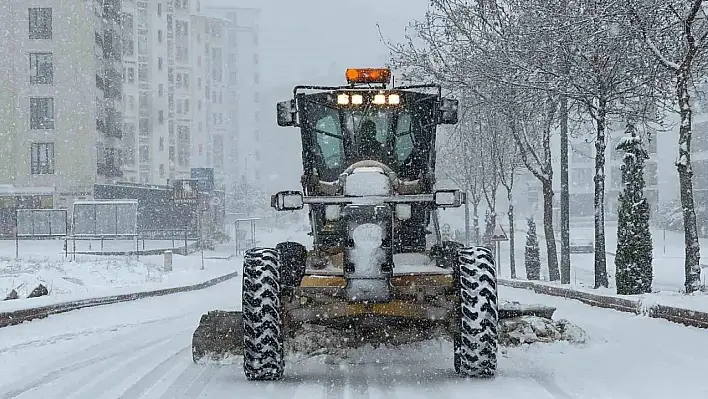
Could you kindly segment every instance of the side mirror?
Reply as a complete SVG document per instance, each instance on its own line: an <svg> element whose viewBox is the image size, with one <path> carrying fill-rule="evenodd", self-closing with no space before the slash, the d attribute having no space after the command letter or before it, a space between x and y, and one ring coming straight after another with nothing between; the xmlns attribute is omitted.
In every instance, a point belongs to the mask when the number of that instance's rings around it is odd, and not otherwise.
<svg viewBox="0 0 708 399"><path fill-rule="evenodd" d="M289 101L277 102L277 121L278 125L284 127L291 126L295 126L295 115L296 113L295 100L287 100Z"/></svg>
<svg viewBox="0 0 708 399"><path fill-rule="evenodd" d="M443 98L441 104L440 108L441 114L441 124L451 124L453 125L458 123L458 115L459 101L454 99Z"/></svg>
<svg viewBox="0 0 708 399"><path fill-rule="evenodd" d="M434 198L436 206L444 208L450 207L455 208L460 207L464 203L466 199L466 194L456 189L451 189L449 190L436 190L434 194Z"/></svg>
<svg viewBox="0 0 708 399"><path fill-rule="evenodd" d="M271 206L278 211L301 210L304 206L304 202L302 193L298 191L281 191L271 197Z"/></svg>

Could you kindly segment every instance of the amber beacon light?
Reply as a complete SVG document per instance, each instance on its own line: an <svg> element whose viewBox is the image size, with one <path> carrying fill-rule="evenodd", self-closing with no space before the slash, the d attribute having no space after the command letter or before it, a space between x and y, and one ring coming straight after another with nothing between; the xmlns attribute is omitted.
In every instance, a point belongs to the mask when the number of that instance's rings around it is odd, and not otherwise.
<svg viewBox="0 0 708 399"><path fill-rule="evenodd" d="M381 83L386 84L390 82L391 76L390 70L386 68L350 68L346 70L346 77L349 84L364 83Z"/></svg>

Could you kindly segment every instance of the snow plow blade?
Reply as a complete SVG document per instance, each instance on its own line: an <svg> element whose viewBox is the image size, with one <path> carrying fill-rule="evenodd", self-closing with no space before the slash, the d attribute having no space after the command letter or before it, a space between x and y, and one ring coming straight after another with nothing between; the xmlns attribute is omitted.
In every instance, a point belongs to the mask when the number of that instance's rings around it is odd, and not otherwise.
<svg viewBox="0 0 708 399"><path fill-rule="evenodd" d="M199 325L193 334L192 347L193 361L197 363L203 360L217 361L229 356L243 356L243 315L241 311L231 311L215 310L202 315ZM523 316L534 316L546 319L551 319L556 309L552 307L537 305L525 305L514 302L503 302L499 308L499 320L519 318ZM368 324L366 317L358 320L349 320L347 326L350 330L352 324L361 323L362 331L366 330ZM411 334L412 337L418 337L413 341L434 338L426 335ZM385 341L379 337L386 334L387 329L383 328L375 335L379 338L374 341ZM393 339L389 343L398 345L406 343ZM392 324L389 328L396 328ZM296 331L294 335L298 335Z"/></svg>
<svg viewBox="0 0 708 399"><path fill-rule="evenodd" d="M222 359L231 355L243 355L243 316L241 311L229 311L215 310L201 316L199 325L193 334L192 343L192 349L193 361L196 363L203 359L206 360L217 360Z"/></svg>

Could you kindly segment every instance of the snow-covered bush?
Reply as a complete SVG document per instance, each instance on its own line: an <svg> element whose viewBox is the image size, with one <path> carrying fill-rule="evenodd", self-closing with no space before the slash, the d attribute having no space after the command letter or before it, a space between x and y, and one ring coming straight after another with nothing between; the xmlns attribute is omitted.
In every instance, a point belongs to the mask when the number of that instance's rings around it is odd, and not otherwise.
<svg viewBox="0 0 708 399"><path fill-rule="evenodd" d="M652 242L649 221L650 208L644 193L645 186L643 169L645 161L649 157L633 127L629 126L626 134L621 140L616 149L624 152L622 170L623 191L619 194L617 240L617 251L615 259L616 271L616 285L618 294L632 295L651 292L653 274L652 267Z"/></svg>
<svg viewBox="0 0 708 399"><path fill-rule="evenodd" d="M540 280L540 252L535 223L532 217L527 219L528 227L525 249L525 266L527 279L532 280Z"/></svg>

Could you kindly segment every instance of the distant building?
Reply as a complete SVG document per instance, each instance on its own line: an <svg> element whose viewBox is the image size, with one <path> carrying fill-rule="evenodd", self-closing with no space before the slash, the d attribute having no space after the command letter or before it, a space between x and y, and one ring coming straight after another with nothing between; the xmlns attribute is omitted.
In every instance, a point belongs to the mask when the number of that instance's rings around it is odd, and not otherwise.
<svg viewBox="0 0 708 399"><path fill-rule="evenodd" d="M191 167L215 167L220 177L223 167L223 133L228 127L223 117L224 95L222 84L227 69L226 60L222 55L225 41L224 31L229 22L221 17L204 12L198 1L140 1L124 0L123 33L124 77L126 102L125 135L123 142L126 156L126 181L163 184L169 179L189 177ZM217 179L217 185L223 185L223 179Z"/></svg>
<svg viewBox="0 0 708 399"><path fill-rule="evenodd" d="M223 149L223 153L218 153L223 159L223 173L217 173L215 177L230 181L226 188L227 206L231 212L236 212L233 193L238 182L247 181L251 184L263 184L266 178L263 173L262 161L263 143L261 129L261 89L259 59L259 8L234 7L211 7L209 11L222 16L230 22L224 26L226 38L224 53L219 53L229 65L229 70L224 72L224 78L217 87L222 87L229 100L223 109L223 121L231 128L222 130L216 137L221 145L215 148ZM221 112L219 112L219 122L221 122Z"/></svg>

